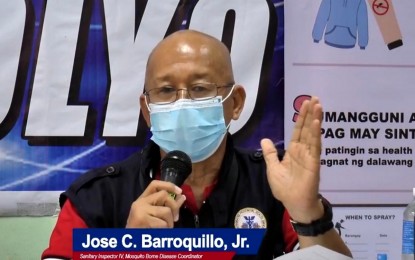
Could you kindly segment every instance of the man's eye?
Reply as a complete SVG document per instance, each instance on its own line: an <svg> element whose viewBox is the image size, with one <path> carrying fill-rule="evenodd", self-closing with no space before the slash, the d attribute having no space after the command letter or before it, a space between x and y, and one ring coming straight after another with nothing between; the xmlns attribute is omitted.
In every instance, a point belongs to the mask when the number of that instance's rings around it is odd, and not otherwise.
<svg viewBox="0 0 415 260"><path fill-rule="evenodd" d="M210 89L208 85L198 84L196 85L192 85L190 89L190 91L195 93L204 92L208 92Z"/></svg>
<svg viewBox="0 0 415 260"><path fill-rule="evenodd" d="M176 92L175 88L171 87L162 87L157 89L157 93L162 94L168 94Z"/></svg>

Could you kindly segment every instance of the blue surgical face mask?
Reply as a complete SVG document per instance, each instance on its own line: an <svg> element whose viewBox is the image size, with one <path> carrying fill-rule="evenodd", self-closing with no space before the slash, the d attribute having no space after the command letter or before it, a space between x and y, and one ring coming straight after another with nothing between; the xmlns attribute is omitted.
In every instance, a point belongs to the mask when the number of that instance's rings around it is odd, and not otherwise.
<svg viewBox="0 0 415 260"><path fill-rule="evenodd" d="M163 151L168 152L175 150L179 150L184 152L189 155L193 163L199 162L204 160L211 156L218 148L226 135L228 127L225 125L223 107L222 103L229 97L233 90L233 88L225 99L219 96L212 99L197 101L189 99L180 99L173 103L169 104L149 104L152 137L151 138Z"/></svg>

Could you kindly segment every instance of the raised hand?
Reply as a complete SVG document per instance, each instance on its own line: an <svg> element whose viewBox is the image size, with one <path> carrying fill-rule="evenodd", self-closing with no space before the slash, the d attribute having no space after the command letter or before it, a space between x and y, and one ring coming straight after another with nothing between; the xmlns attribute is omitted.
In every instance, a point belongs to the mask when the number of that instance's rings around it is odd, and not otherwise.
<svg viewBox="0 0 415 260"><path fill-rule="evenodd" d="M322 107L317 97L312 97L311 99L304 102L302 106L293 131L292 137L282 161L278 160L276 149L271 140L267 139L262 139L261 144L265 160L267 165L267 177L274 197L282 202L288 211L291 217L298 222L307 223L320 218L323 214L323 207L319 200L318 196L320 175L321 132Z"/></svg>
<svg viewBox="0 0 415 260"><path fill-rule="evenodd" d="M186 198L181 194L182 190L172 183L158 180L153 180L137 200L132 203L126 226L128 228L174 228L174 221L177 221L179 216L179 210ZM175 200L169 193L177 194Z"/></svg>

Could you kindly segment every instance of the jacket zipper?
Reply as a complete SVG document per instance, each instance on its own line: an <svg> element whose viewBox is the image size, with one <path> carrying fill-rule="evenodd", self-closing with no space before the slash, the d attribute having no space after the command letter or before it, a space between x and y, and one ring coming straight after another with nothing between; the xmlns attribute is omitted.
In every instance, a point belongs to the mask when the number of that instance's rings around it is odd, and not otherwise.
<svg viewBox="0 0 415 260"><path fill-rule="evenodd" d="M194 223L196 228L199 228L199 223L200 225L199 220L199 216L198 215L194 215Z"/></svg>

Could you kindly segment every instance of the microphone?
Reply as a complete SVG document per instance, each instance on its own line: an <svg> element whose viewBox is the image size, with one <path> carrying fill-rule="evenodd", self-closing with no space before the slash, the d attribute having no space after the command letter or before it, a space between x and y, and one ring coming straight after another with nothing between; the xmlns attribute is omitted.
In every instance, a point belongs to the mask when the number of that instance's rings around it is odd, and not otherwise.
<svg viewBox="0 0 415 260"><path fill-rule="evenodd" d="M188 177L192 170L192 165L190 157L184 152L178 150L174 150L166 154L166 155L161 161L161 180L173 183L179 187L183 184L186 178ZM177 194L171 193L169 194L175 199L176 195Z"/></svg>

